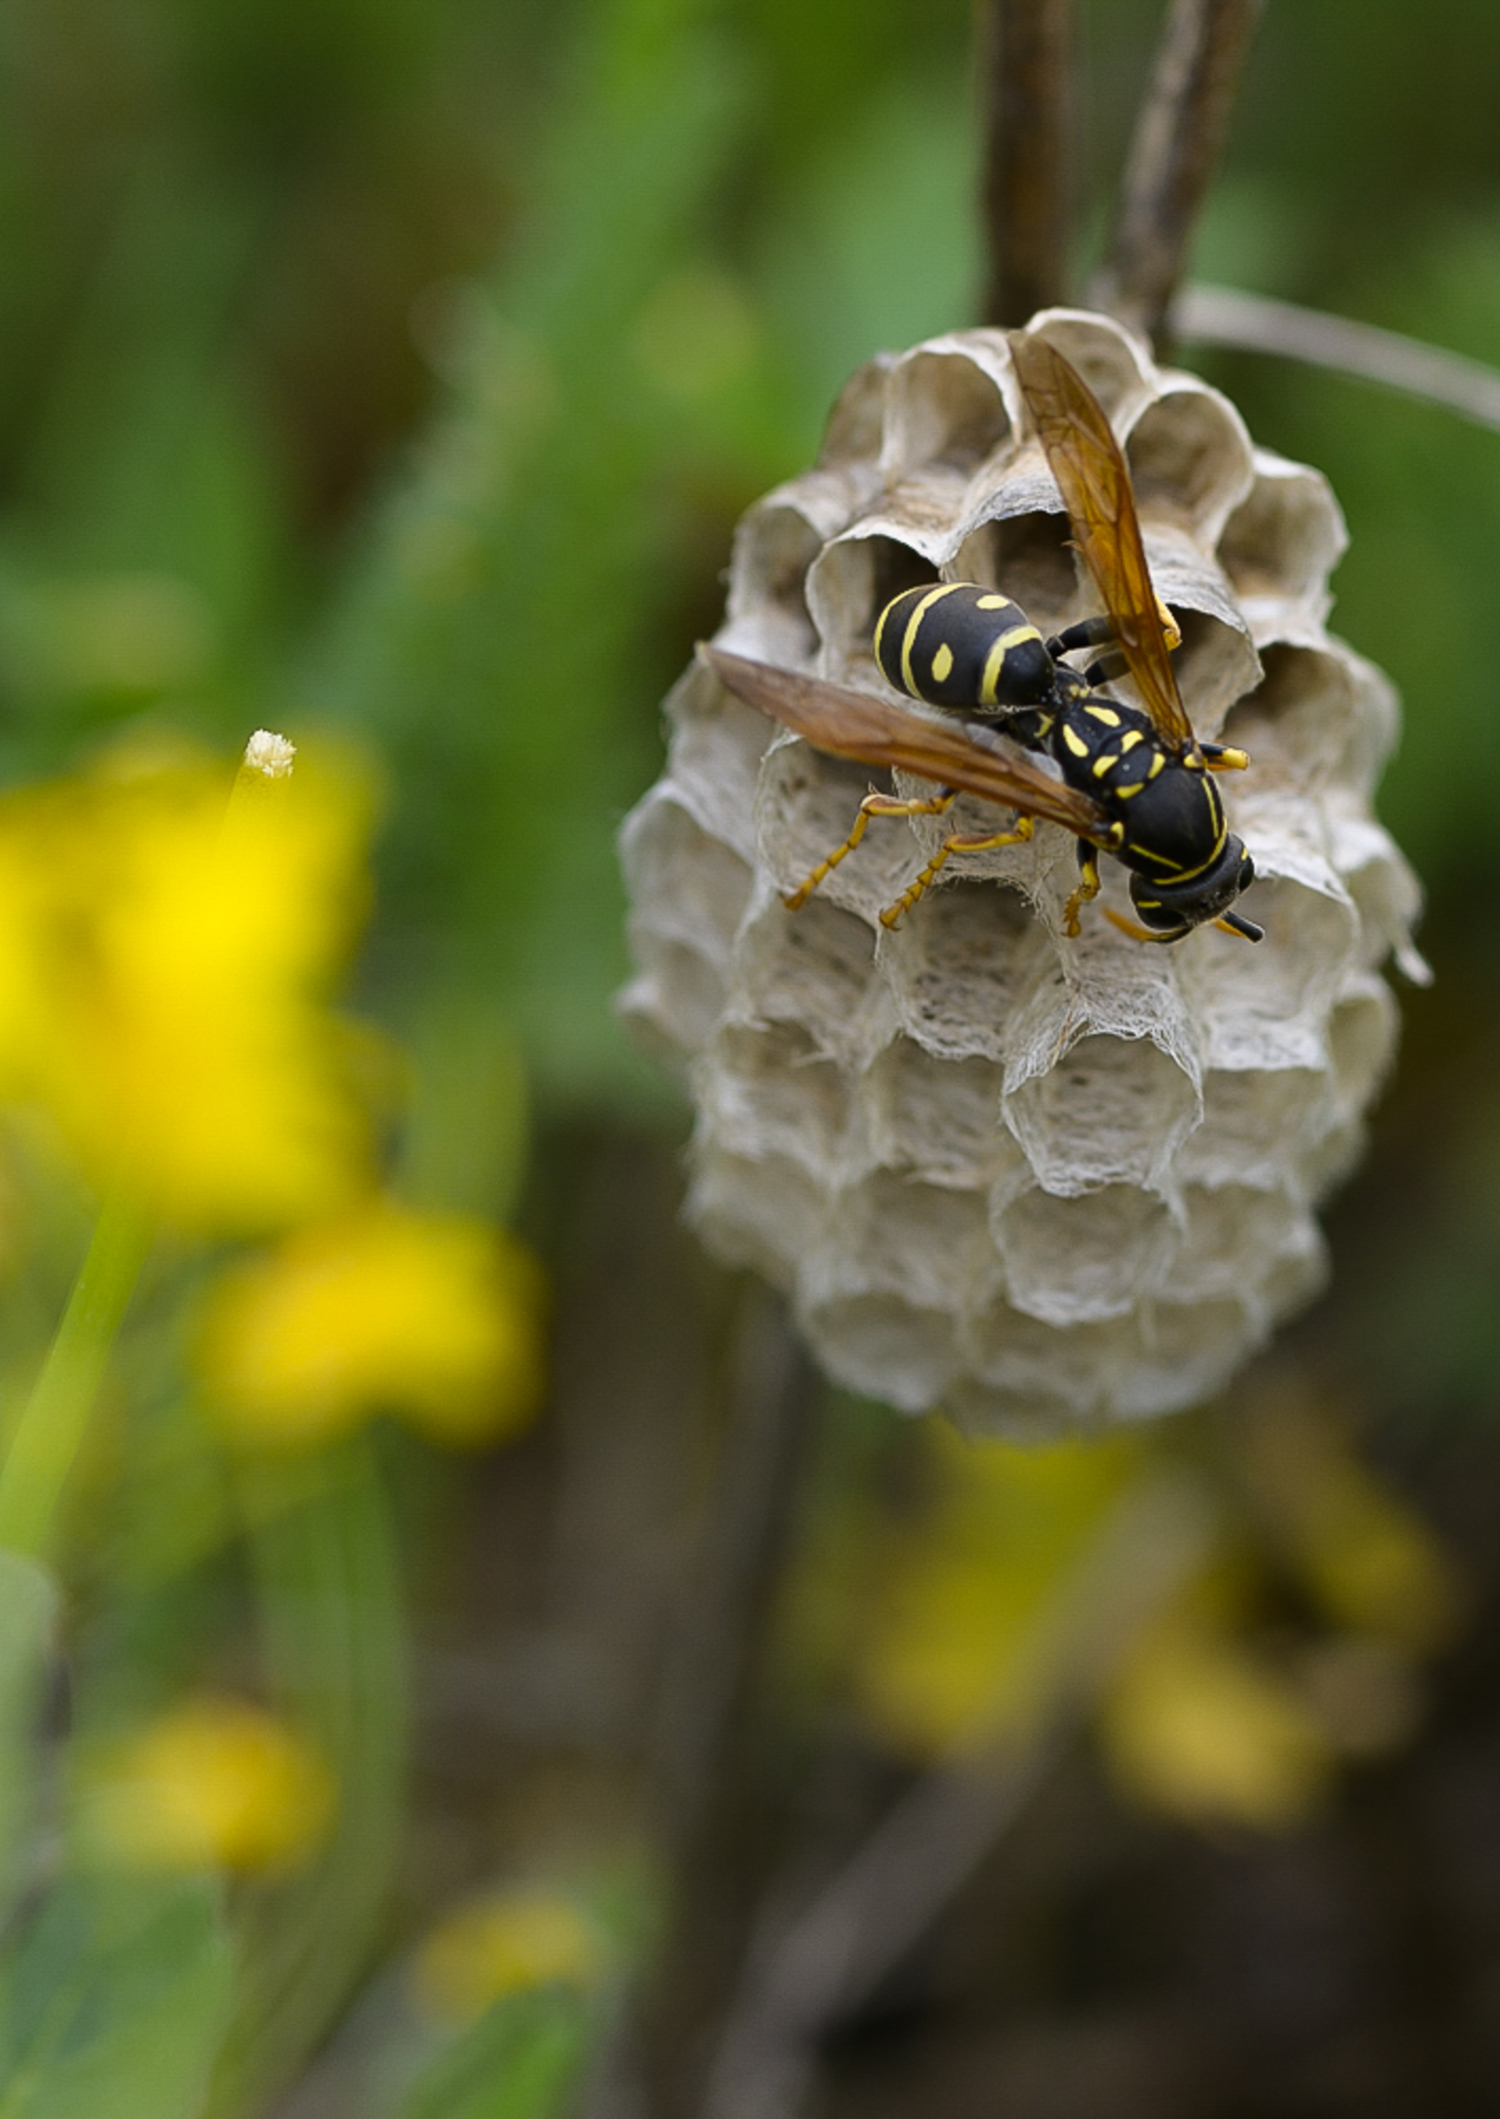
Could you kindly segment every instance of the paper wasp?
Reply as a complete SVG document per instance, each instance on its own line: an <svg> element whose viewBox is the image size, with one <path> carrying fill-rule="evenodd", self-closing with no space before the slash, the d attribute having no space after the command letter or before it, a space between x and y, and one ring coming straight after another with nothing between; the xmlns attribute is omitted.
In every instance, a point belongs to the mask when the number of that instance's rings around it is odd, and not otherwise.
<svg viewBox="0 0 1500 2119"><path fill-rule="evenodd" d="M976 584L939 583L907 590L884 607L875 629L875 658L893 686L955 717L938 723L865 694L708 648L703 651L726 687L823 751L921 776L939 788L928 800L870 794L849 835L785 900L794 910L859 843L871 816L944 815L963 791L1014 811L1015 825L990 835L951 834L881 919L889 928L921 897L950 856L1029 840L1036 818L1058 823L1076 836L1081 877L1064 910L1065 932L1079 933L1079 908L1099 892L1098 853L1112 853L1127 869L1139 923L1108 914L1115 924L1142 941L1172 943L1209 921L1252 942L1264 931L1229 908L1255 878L1252 861L1228 823L1211 773L1249 764L1244 752L1198 742L1181 699L1170 655L1181 634L1152 588L1127 466L1104 411L1072 365L1044 339L1016 336L1009 341L1017 377L1105 612L1046 641L1010 598ZM1097 688L1126 669L1134 679L1145 710L1112 699ZM1052 759L1060 780L1016 757L1003 737ZM1082 672L1062 658L1099 647L1105 653Z"/></svg>

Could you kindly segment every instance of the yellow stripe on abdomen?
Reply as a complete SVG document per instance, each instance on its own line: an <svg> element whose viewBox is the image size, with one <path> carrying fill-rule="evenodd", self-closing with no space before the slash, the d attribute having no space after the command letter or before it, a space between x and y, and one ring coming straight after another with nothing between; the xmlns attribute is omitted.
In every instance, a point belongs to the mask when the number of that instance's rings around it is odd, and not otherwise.
<svg viewBox="0 0 1500 2119"><path fill-rule="evenodd" d="M984 706L995 705L1001 669L1008 650L1024 641L1041 638L1038 629L1028 623L1013 627L998 637L989 650L982 672L978 703Z"/></svg>

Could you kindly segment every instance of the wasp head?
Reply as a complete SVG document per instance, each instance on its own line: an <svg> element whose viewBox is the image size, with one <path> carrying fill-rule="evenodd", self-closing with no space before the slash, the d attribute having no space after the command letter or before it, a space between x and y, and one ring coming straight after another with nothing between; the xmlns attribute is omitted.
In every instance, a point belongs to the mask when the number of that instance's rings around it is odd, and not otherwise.
<svg viewBox="0 0 1500 2119"><path fill-rule="evenodd" d="M1222 918L1247 940L1263 940L1263 929L1229 910L1256 877L1253 862L1238 835L1229 832L1219 857L1207 872L1174 889L1136 873L1131 876L1131 894L1139 919L1154 939L1164 943L1177 941L1199 926Z"/></svg>

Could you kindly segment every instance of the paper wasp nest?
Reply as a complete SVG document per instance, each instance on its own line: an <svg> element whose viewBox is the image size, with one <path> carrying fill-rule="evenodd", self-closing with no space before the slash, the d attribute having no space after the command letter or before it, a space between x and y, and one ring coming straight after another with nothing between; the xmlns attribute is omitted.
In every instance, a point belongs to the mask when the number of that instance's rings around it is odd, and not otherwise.
<svg viewBox="0 0 1500 2119"><path fill-rule="evenodd" d="M1245 747L1253 765L1218 782L1259 876L1241 907L1268 930L1259 947L1207 927L1171 947L1142 945L1111 928L1100 907L1129 910L1122 868L1111 859L1078 941L1063 938L1060 907L1077 877L1072 839L1045 823L1031 845L960 857L893 932L877 919L947 830L993 830L996 812L964 797L950 819L880 820L797 914L780 901L848 832L872 774L786 734L695 664L671 695L669 765L624 827L638 976L623 998L627 1016L687 1071L697 1108L689 1212L718 1255L754 1265L791 1292L803 1331L831 1377L910 1411L942 1404L973 1429L1022 1433L1185 1406L1214 1391L1279 1318L1316 1291L1325 1265L1313 1207L1358 1155L1362 1117L1393 1052L1396 1011L1380 968L1392 951L1420 976L1407 932L1418 898L1410 872L1370 809L1373 787L1398 725L1388 680L1326 630L1327 578L1346 541L1340 512L1321 475L1252 446L1233 406L1193 376L1155 367L1138 341L1106 317L1058 309L1034 320L1092 386L1126 448L1155 584L1183 624L1178 680L1198 734ZM893 697L871 658L872 626L890 596L924 578L1002 586L1047 634L1097 609L998 333L971 330L870 362L844 390L817 467L762 499L739 526L721 644L743 655Z"/></svg>

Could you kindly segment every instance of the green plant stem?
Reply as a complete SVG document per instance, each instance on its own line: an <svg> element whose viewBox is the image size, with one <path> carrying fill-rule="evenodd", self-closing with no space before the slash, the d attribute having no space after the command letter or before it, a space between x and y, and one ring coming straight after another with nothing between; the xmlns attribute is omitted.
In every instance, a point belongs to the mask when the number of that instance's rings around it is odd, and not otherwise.
<svg viewBox="0 0 1500 2119"><path fill-rule="evenodd" d="M331 1836L314 1865L281 1883L268 1883L242 1910L237 2005L208 2109L218 2119L259 2109L291 2080L346 2001L377 1943L399 1848L408 1741L406 1625L395 1530L376 1449L368 1433L334 1446L317 1464L269 1458L243 1468L262 1653L272 1701L315 1741L339 1781L339 1809Z"/></svg>
<svg viewBox="0 0 1500 2119"><path fill-rule="evenodd" d="M83 1441L113 1344L151 1242L153 1222L133 1199L117 1188L105 1195L93 1236L50 1350L13 1434L0 1475L0 1546L28 1554L42 1553L48 1542L61 1493Z"/></svg>

